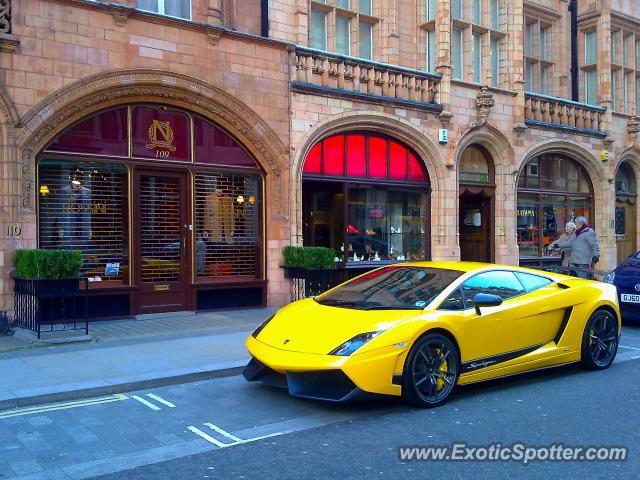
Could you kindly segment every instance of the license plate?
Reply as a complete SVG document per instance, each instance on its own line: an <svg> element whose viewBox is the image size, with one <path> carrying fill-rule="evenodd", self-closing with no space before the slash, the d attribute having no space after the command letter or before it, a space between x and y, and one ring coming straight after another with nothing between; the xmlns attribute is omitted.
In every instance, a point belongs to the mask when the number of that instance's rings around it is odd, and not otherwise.
<svg viewBox="0 0 640 480"><path fill-rule="evenodd" d="M624 302L636 303L640 303L640 294L621 294L621 301Z"/></svg>

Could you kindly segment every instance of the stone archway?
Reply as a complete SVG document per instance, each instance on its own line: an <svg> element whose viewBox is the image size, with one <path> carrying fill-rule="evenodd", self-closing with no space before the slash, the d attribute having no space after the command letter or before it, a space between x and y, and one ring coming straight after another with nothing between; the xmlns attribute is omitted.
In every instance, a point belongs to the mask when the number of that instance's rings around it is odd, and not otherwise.
<svg viewBox="0 0 640 480"><path fill-rule="evenodd" d="M600 161L595 154L579 144L564 140L551 139L535 144L525 151L521 161L518 166L514 180L517 184L522 169L530 160L539 155L555 153L565 155L580 164L587 172L593 191L593 206L594 218L587 219L595 227L602 254L598 266L600 270L614 269L616 259L614 227L614 197L612 193L614 179L609 174L609 166Z"/></svg>
<svg viewBox="0 0 640 480"><path fill-rule="evenodd" d="M495 202L493 218L494 222L493 229L494 261L498 263L512 263L513 258L517 258L517 243L514 236L509 233L515 230L515 218L507 213L514 208L516 201L516 184L514 180L514 173L517 169L516 164L515 152L506 136L487 121L482 127L469 130L460 140L456 148L455 154L456 178L458 178L459 164L462 154L468 146L479 145L485 150L493 163L495 189L494 196L500 202Z"/></svg>
<svg viewBox="0 0 640 480"><path fill-rule="evenodd" d="M301 243L302 235L302 172L305 159L309 151L318 141L335 134L357 130L363 130L385 134L398 140L411 147L423 161L427 170L431 185L431 230L432 234L431 253L433 259L455 259L451 252L456 247L451 240L452 232L446 232L452 221L444 217L445 199L449 196L454 195L454 191L449 191L446 179L449 175L440 149L430 138L430 134L400 117L373 111L360 111L346 113L332 117L318 123L304 134L298 143L292 160L291 209L295 214L291 219L292 243Z"/></svg>
<svg viewBox="0 0 640 480"><path fill-rule="evenodd" d="M616 174L615 191L615 227L617 254L617 262L618 264L625 260L629 254L634 253L638 250L640 243L640 208L637 204L638 196L638 184L640 181L640 153L634 146L621 153L619 162L617 162L615 170ZM628 185L629 188L623 189L618 183L618 174L621 168L626 168L626 174L631 177L632 185Z"/></svg>
<svg viewBox="0 0 640 480"><path fill-rule="evenodd" d="M268 304L283 304L288 297L288 292L283 292L281 282L283 275L278 267L282 246L289 244L288 219L289 203L286 190L281 188L281 184L289 182L287 139L280 138L269 125L246 105L223 90L193 77L164 71L131 69L114 71L89 77L69 85L46 98L30 110L21 121L23 127L16 140L20 171L19 191L21 210L29 228L31 245L36 243L35 193L36 156L55 136L83 118L104 109L132 103L160 103L181 108L196 113L225 129L250 153L265 173L265 212L264 229L265 267L268 273Z"/></svg>
<svg viewBox="0 0 640 480"><path fill-rule="evenodd" d="M277 178L287 174L288 152L284 143L263 120L244 104L224 91L195 78L158 70L121 70L93 76L69 85L60 91L47 97L26 114L22 120L23 128L16 142L21 152L22 180L22 207L33 210L34 206L34 156L58 133L78 120L99 110L122 104L136 102L160 102L184 108L200 114L225 128L250 151L268 175ZM283 214L284 202L275 198L271 202L274 213Z"/></svg>

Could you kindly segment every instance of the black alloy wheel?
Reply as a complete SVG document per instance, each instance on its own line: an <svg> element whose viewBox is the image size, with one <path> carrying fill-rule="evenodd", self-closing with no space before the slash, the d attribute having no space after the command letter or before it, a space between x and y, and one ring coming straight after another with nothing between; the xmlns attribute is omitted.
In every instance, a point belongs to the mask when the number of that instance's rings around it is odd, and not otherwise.
<svg viewBox="0 0 640 480"><path fill-rule="evenodd" d="M588 321L583 335L581 357L582 363L586 368L596 370L608 368L615 358L617 352L619 339L618 330L618 322L615 316L607 310L598 310L592 314Z"/></svg>
<svg viewBox="0 0 640 480"><path fill-rule="evenodd" d="M440 334L427 334L415 343L409 353L404 366L402 396L406 402L417 407L426 408L438 406L446 402L451 396L458 380L460 364L459 355L456 347L450 339Z"/></svg>

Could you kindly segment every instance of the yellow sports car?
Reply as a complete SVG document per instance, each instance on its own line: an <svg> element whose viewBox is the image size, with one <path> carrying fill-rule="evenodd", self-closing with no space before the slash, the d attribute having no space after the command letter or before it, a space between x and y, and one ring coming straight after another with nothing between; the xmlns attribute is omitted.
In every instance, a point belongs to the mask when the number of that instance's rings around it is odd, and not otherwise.
<svg viewBox="0 0 640 480"><path fill-rule="evenodd" d="M617 352L621 323L616 288L609 284L517 267L465 262L422 262L386 266L355 278L318 296L291 303L258 326L245 343L253 358L243 371L247 381L261 380L266 383L286 387L292 395L334 401L348 400L364 392L400 396L410 404L421 407L438 406L450 398L456 386L578 361L590 369L605 369L612 363Z"/></svg>

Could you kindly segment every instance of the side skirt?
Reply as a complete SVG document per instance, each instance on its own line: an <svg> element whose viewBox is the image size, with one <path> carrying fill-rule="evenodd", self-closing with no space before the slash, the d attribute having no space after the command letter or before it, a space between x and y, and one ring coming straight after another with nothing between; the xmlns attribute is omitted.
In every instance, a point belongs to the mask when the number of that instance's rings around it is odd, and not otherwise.
<svg viewBox="0 0 640 480"><path fill-rule="evenodd" d="M538 371L562 367L580 362L580 360L576 360L568 362L552 365L525 370L508 374L500 375L493 377L485 379L470 381L460 385L468 385L490 381L509 377Z"/></svg>

